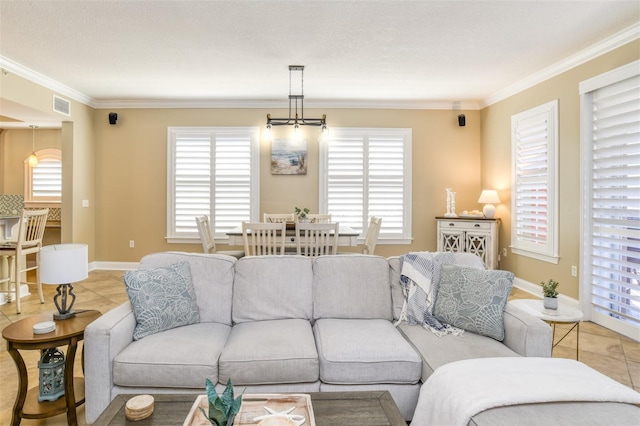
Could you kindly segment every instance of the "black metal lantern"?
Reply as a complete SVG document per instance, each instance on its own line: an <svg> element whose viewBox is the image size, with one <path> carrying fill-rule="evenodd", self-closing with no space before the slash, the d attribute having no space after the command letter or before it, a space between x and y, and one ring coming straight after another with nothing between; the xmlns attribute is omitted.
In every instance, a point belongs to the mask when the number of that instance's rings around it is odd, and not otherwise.
<svg viewBox="0 0 640 426"><path fill-rule="evenodd" d="M38 401L52 401L56 400L65 394L64 374L65 370L65 358L63 353L56 347L45 350L38 364L39 370L39 390Z"/></svg>

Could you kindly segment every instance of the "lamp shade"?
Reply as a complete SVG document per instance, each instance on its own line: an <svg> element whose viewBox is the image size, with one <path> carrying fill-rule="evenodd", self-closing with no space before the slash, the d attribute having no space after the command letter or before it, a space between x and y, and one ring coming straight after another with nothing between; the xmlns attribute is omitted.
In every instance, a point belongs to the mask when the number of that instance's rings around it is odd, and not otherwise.
<svg viewBox="0 0 640 426"><path fill-rule="evenodd" d="M483 190L479 199L478 198L478 203L487 204L487 203L494 204L498 204L500 203L500 199L496 190Z"/></svg>
<svg viewBox="0 0 640 426"><path fill-rule="evenodd" d="M42 247L40 251L40 271L42 284L67 284L83 280L88 277L88 246L85 244L56 244Z"/></svg>

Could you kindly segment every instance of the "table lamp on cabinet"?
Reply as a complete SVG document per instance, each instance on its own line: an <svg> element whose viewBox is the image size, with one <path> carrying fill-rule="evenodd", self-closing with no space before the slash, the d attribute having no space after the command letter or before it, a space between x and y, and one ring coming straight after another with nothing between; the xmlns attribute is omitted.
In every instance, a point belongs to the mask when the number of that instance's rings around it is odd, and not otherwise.
<svg viewBox="0 0 640 426"><path fill-rule="evenodd" d="M83 280L88 277L88 246L85 244L58 244L42 247L40 253L40 258L41 280L43 284L47 284L58 285L57 289L57 293L54 297L54 303L59 312L53 315L54 320L62 320L74 317L77 314L71 310L77 296L73 293L73 287L71 283Z"/></svg>
<svg viewBox="0 0 640 426"><path fill-rule="evenodd" d="M478 198L478 203L485 204L483 208L483 213L486 218L493 218L495 214L495 208L494 204L500 204L500 199L496 190L483 190L479 199Z"/></svg>

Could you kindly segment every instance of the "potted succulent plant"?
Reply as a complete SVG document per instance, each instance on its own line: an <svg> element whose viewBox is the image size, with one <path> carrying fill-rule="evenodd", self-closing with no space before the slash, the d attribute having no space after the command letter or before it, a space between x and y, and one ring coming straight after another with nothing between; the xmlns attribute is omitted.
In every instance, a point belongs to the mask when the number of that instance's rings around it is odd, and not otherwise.
<svg viewBox="0 0 640 426"><path fill-rule="evenodd" d="M559 293L558 294L557 288L559 284L558 282L550 278L546 284L543 280L540 284L542 286L544 298L543 303L544 308L554 310L558 309L558 301L557 297Z"/></svg>
<svg viewBox="0 0 640 426"><path fill-rule="evenodd" d="M307 215L309 213L309 209L305 207L306 208L301 208L295 207L294 210L298 222L305 222L308 220Z"/></svg>
<svg viewBox="0 0 640 426"><path fill-rule="evenodd" d="M208 414L201 406L200 409L205 418L214 426L225 426L232 425L235 417L240 409L242 401L242 395L234 399L234 389L230 378L228 381L226 387L221 397L216 393L215 386L207 377L206 382L206 389L209 405Z"/></svg>

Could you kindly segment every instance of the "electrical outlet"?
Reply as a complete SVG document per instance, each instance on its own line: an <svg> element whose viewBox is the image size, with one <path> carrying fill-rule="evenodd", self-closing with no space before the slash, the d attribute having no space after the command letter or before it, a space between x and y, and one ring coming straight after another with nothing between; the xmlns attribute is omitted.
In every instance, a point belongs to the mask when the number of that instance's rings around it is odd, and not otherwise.
<svg viewBox="0 0 640 426"><path fill-rule="evenodd" d="M577 266L573 265L571 267L571 274L573 277L577 277L578 273Z"/></svg>
<svg viewBox="0 0 640 426"><path fill-rule="evenodd" d="M82 207L85 208L89 207L89 200L85 200L87 199L83 200L82 201Z"/></svg>
<svg viewBox="0 0 640 426"><path fill-rule="evenodd" d="M129 248L134 248L135 244L134 240L130 240L129 243Z"/></svg>
<svg viewBox="0 0 640 426"><path fill-rule="evenodd" d="M502 256L507 257L508 255L507 248L503 248L502 252Z"/></svg>

